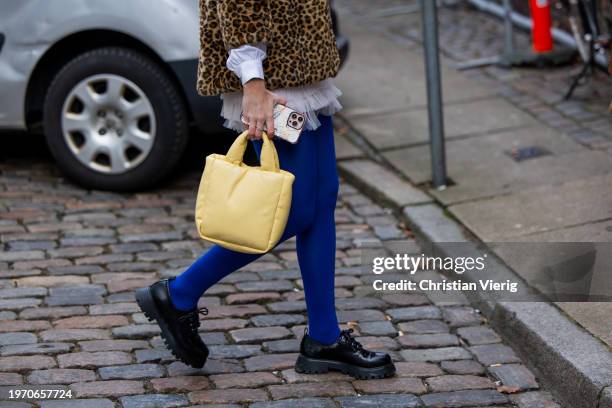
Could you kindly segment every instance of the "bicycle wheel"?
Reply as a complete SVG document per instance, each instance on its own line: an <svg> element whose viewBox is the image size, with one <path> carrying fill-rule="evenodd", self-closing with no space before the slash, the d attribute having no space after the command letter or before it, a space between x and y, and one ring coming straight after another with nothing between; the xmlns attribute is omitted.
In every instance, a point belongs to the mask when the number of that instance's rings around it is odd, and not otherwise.
<svg viewBox="0 0 612 408"><path fill-rule="evenodd" d="M589 64L592 60L595 54L605 54L605 48L609 39L610 26L608 18L610 11L610 0L562 0L561 3L566 11L569 27L576 42L578 52L583 62Z"/></svg>
<svg viewBox="0 0 612 408"><path fill-rule="evenodd" d="M582 61L586 63L590 58L590 46L587 42L587 35L588 26L583 19L584 14L582 11L581 2L578 0L560 0L567 17L567 22L571 33L575 40L578 53Z"/></svg>

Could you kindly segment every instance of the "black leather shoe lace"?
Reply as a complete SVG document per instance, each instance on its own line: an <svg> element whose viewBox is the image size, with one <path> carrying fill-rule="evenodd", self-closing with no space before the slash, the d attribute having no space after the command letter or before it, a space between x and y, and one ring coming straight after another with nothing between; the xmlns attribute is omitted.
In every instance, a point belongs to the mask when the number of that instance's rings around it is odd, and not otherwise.
<svg viewBox="0 0 612 408"><path fill-rule="evenodd" d="M204 316L208 315L209 311L206 307L202 307L204 308L195 309L191 311L186 313L178 318L179 321L184 324L184 327L188 333L197 334L198 329L200 325L200 317L199 319L200 314Z"/></svg>
<svg viewBox="0 0 612 408"><path fill-rule="evenodd" d="M368 356L374 353L365 349L362 344L353 337L352 334L355 331L351 328L341 331L341 337L344 341L353 351L358 352L364 355Z"/></svg>

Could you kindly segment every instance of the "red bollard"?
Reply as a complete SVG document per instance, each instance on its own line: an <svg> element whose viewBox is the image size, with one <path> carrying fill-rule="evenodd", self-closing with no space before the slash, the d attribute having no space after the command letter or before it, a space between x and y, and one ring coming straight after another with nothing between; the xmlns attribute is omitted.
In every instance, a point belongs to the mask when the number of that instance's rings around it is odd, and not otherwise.
<svg viewBox="0 0 612 408"><path fill-rule="evenodd" d="M551 28L551 21L550 2L547 0L530 0L531 15L533 24L532 33L532 43L534 52L539 53L552 51L553 47Z"/></svg>

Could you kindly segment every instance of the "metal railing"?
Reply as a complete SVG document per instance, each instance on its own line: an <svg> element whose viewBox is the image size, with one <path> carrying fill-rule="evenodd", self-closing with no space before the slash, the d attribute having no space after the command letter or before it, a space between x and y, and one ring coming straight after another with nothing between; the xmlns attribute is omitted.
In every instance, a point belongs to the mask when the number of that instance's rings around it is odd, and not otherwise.
<svg viewBox="0 0 612 408"><path fill-rule="evenodd" d="M496 16L500 18L504 18L508 10L506 7L490 0L466 0L471 4L480 10ZM557 28L552 28L552 37L560 44L575 50L577 49L577 44L572 34ZM523 29L528 30L532 30L532 21L529 17L513 11L511 11L509 15L513 24ZM595 56L595 62L602 67L606 68L608 61L604 55L599 54Z"/></svg>

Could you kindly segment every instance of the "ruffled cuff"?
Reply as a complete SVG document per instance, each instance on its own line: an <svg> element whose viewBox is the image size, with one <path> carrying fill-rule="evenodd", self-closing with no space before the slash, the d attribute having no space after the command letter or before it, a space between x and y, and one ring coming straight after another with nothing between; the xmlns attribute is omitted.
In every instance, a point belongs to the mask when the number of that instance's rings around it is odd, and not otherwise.
<svg viewBox="0 0 612 408"><path fill-rule="evenodd" d="M230 50L229 56L226 63L227 68L236 74L241 79L242 85L254 78L264 79L263 62L267 55L266 52L267 51L265 43L258 43L254 44L246 44L234 49Z"/></svg>
<svg viewBox="0 0 612 408"><path fill-rule="evenodd" d="M263 65L261 60L249 60L241 63L239 67L240 72L239 76L243 85L247 83L250 80L255 78L264 79Z"/></svg>

